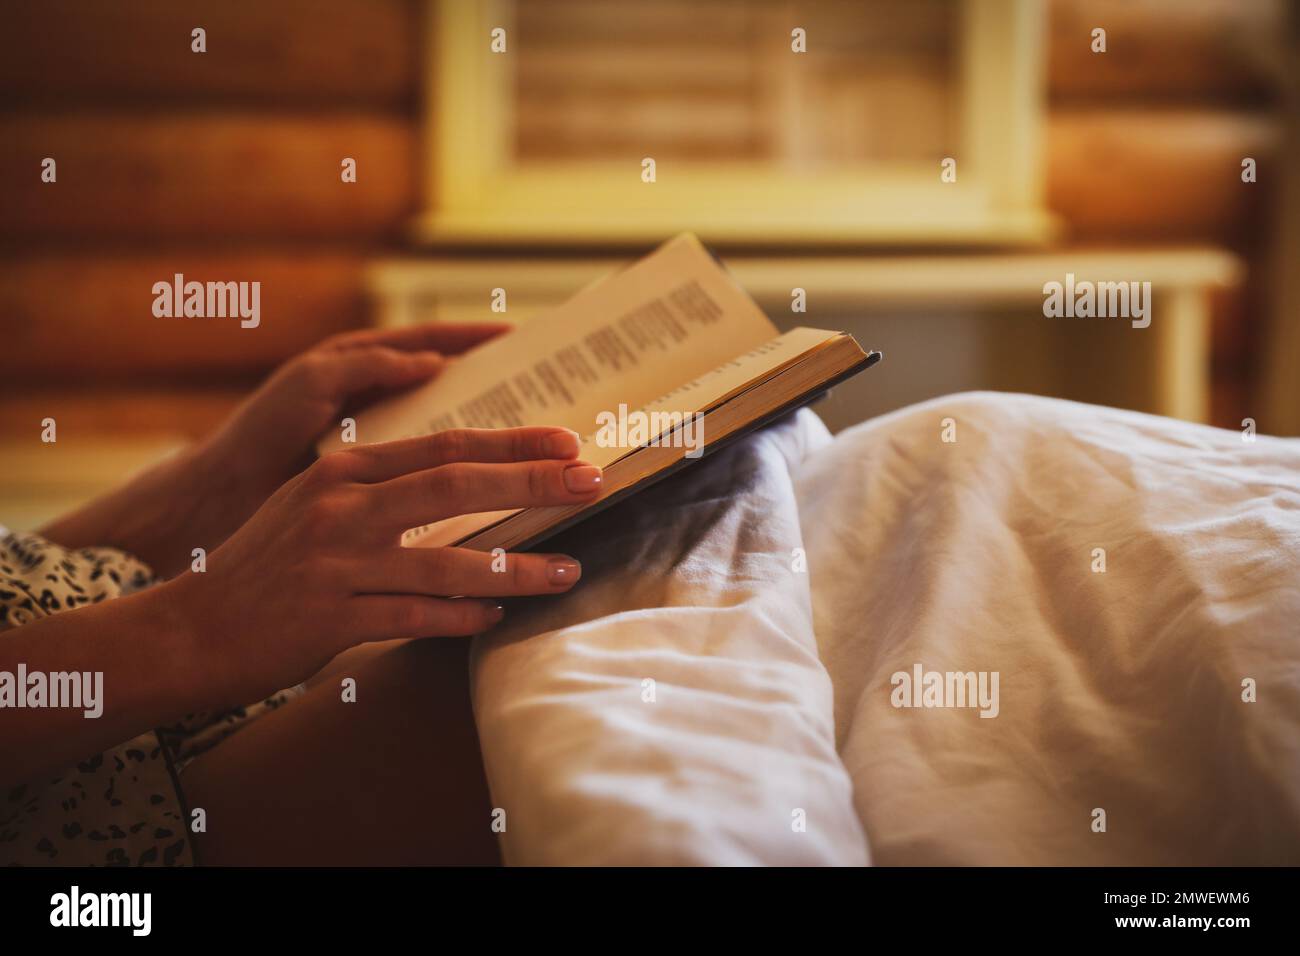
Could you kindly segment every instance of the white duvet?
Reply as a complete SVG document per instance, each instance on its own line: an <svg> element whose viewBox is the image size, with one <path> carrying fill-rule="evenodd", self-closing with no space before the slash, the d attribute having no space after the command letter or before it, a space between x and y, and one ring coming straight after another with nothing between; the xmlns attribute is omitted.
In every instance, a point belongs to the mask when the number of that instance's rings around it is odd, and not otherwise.
<svg viewBox="0 0 1300 956"><path fill-rule="evenodd" d="M473 668L476 714L506 861L518 864L1179 864L1300 863L1300 441L1241 435L1142 415L1039 398L979 393L946 397L872 420L832 439L806 410L591 520L553 543L584 560L584 580L571 596L512 607L505 626L478 641ZM903 705L901 673L981 677L997 707ZM979 703L939 695L932 704Z"/></svg>

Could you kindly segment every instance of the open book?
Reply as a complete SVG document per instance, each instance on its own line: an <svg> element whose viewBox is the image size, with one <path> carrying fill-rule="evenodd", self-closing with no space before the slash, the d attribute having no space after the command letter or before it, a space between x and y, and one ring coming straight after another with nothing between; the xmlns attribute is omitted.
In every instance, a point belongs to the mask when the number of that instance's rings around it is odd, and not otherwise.
<svg viewBox="0 0 1300 956"><path fill-rule="evenodd" d="M582 435L581 458L604 469L600 499L586 505L533 508L459 516L407 531L402 543L412 546L459 545L481 550L526 548L822 394L827 388L879 361L880 352L865 353L849 334L800 327L782 335L693 235L682 234L629 267L593 283L565 303L455 359L430 383L365 411L356 418L357 441L370 443L413 437L457 427L563 426ZM339 436L330 436L317 447L322 454L343 447Z"/></svg>

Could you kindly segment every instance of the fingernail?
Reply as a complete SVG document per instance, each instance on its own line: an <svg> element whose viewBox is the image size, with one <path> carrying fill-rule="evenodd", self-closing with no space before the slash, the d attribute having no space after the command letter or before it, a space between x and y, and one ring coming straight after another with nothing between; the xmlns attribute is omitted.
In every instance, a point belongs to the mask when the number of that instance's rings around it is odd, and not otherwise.
<svg viewBox="0 0 1300 956"><path fill-rule="evenodd" d="M547 564L547 581L552 585L569 585L577 581L581 575L581 566L577 561L569 558L551 558Z"/></svg>
<svg viewBox="0 0 1300 956"><path fill-rule="evenodd" d="M575 457L578 453L580 448L579 436L574 432L566 430L548 435L543 441L543 450L546 457L562 459Z"/></svg>
<svg viewBox="0 0 1300 956"><path fill-rule="evenodd" d="M601 486L602 475L601 469L596 466L583 464L570 466L564 470L563 476L565 485L568 491L575 494L588 493L599 490Z"/></svg>

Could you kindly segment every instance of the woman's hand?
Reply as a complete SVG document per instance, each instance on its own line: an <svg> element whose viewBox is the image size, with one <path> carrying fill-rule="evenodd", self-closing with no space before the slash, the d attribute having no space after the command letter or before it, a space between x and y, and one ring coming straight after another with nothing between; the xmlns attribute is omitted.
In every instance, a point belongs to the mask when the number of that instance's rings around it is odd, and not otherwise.
<svg viewBox="0 0 1300 956"><path fill-rule="evenodd" d="M311 464L316 440L328 429L338 427L344 412L384 394L418 385L436 375L447 359L508 329L505 325L433 325L390 330L364 331L335 336L281 366L211 437L137 476L133 481L42 528L42 535L67 547L113 545L139 556L161 578L171 577L187 567L196 546L212 552L251 516L276 489Z"/></svg>
<svg viewBox="0 0 1300 956"><path fill-rule="evenodd" d="M502 616L496 597L567 592L581 572L573 558L551 554L510 554L502 565L493 555L460 548L403 548L399 539L404 530L456 515L523 507L585 503L598 497L600 469L578 461L579 436L565 429L535 428L450 431L427 437L348 449L324 457L281 487L224 545L209 556L205 573L188 573L163 586L193 640L191 659L200 663L207 706L236 705L304 680L343 650L360 642L476 633L493 625Z"/></svg>
<svg viewBox="0 0 1300 956"><path fill-rule="evenodd" d="M431 324L391 330L368 330L334 336L283 365L204 443L203 458L226 469L237 468L245 497L252 505L235 527L285 482L308 466L315 459L314 445L326 430L339 428L344 411L378 397L418 385L435 376L445 364L445 356L460 353L510 328L500 324Z"/></svg>

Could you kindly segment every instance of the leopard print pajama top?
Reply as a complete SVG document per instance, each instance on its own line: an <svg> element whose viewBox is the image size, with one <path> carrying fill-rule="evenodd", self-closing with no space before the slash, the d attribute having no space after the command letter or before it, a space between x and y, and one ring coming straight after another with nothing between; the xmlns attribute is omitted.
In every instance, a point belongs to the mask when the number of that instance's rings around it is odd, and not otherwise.
<svg viewBox="0 0 1300 956"><path fill-rule="evenodd" d="M302 692L299 686L254 705L226 712L190 714L172 725L144 733L102 753L94 754L54 775L10 787L0 793L0 865L147 865L180 866L197 863L189 828L191 819L182 788L183 771L188 762L261 715ZM151 570L134 557L113 548L66 549L32 534L13 534L0 527L0 642L5 631L42 617L131 593L154 583Z"/></svg>

